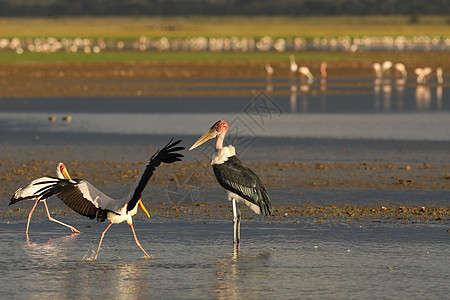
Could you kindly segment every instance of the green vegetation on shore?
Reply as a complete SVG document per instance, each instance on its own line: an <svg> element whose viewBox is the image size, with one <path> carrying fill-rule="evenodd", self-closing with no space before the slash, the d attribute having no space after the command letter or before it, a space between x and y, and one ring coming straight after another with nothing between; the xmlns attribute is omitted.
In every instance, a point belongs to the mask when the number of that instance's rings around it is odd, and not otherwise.
<svg viewBox="0 0 450 300"><path fill-rule="evenodd" d="M82 52L72 53L63 52L51 53L35 53L25 52L19 55L14 52L0 52L0 62L109 62L132 61L224 61L261 60L259 61L269 60L273 61L286 60L290 53L270 52L253 52L249 53L235 52L156 52L122 51L106 51L95 54L86 54ZM303 52L295 54L298 58L308 60L318 60L322 59L333 60L338 60L349 58L349 54L340 52Z"/></svg>
<svg viewBox="0 0 450 300"><path fill-rule="evenodd" d="M50 36L58 38L66 37L71 38L75 37L125 39L135 39L143 35L152 38L166 37L176 38L200 36L211 37L238 36L236 37L249 36L258 37L267 35L274 37L302 37L307 38L337 36L412 36L422 35L433 36L450 36L450 26L447 16L423 16L416 22L411 22L411 17L405 16L360 16L316 17L304 17L256 16L252 17L236 16L219 17L195 16L188 17L68 17L46 18L0 18L0 37L8 38L17 37L46 37Z"/></svg>
<svg viewBox="0 0 450 300"><path fill-rule="evenodd" d="M53 53L35 53L25 52L21 55L14 52L0 52L0 63L43 62L66 62L70 63L77 62L111 62L144 61L165 62L172 61L197 62L205 62L258 61L287 62L289 56L293 52L252 52L248 53L236 52L152 52L127 51L107 51L96 54L86 54L82 52L72 53L61 52ZM395 61L415 63L419 64L426 61L432 65L439 63L447 65L449 53L434 53L431 57L428 53L418 52L363 52L359 53L337 52L319 52L295 52L296 59L300 61L320 61L325 60L329 62L353 62L391 60Z"/></svg>

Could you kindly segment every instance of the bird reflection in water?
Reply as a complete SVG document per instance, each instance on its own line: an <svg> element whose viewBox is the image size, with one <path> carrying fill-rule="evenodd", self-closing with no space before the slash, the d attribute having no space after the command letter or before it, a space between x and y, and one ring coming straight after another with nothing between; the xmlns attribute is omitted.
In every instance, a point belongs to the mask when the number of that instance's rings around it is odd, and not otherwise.
<svg viewBox="0 0 450 300"><path fill-rule="evenodd" d="M240 248L239 244L234 246L232 255L230 257L219 259L217 260L216 283L215 289L217 293L218 299L238 299L240 294L239 287L239 279L240 275L239 270L239 264Z"/></svg>
<svg viewBox="0 0 450 300"><path fill-rule="evenodd" d="M270 280L271 275L269 271L265 271L260 267L268 262L267 261L270 257L270 252L266 251L260 251L241 255L239 247L234 247L233 251L229 257L216 260L216 279L215 290L219 299L236 299L240 298L257 299L261 298L267 290L267 280ZM247 288L251 285L251 289Z"/></svg>
<svg viewBox="0 0 450 300"><path fill-rule="evenodd" d="M150 287L148 280L145 280L146 275L145 270L148 270L148 266L144 261L139 261L134 263L121 265L117 266L116 272L109 272L111 273L115 273L111 279L110 286L114 286L117 288L116 295L126 295L127 299L128 297L135 298L137 295L139 299L145 295L150 295L149 289Z"/></svg>
<svg viewBox="0 0 450 300"><path fill-rule="evenodd" d="M389 79L384 79L383 82L382 90L383 92L383 109L385 112L389 112L391 109L391 103L392 87L391 80Z"/></svg>
<svg viewBox="0 0 450 300"><path fill-rule="evenodd" d="M397 95L397 111L404 111L404 93L406 81L406 78L397 78L395 82L396 91Z"/></svg>
<svg viewBox="0 0 450 300"><path fill-rule="evenodd" d="M430 87L426 85L420 84L416 86L416 94L415 92L416 100L416 106L418 111L422 111L429 110L431 105L431 99L432 99Z"/></svg>
<svg viewBox="0 0 450 300"><path fill-rule="evenodd" d="M441 84L439 84L436 89L437 110L442 110L442 101L443 89Z"/></svg>
<svg viewBox="0 0 450 300"><path fill-rule="evenodd" d="M291 113L295 113L297 110L297 89L295 88L296 89L292 88L297 86L293 85L295 86L291 86L290 101L290 109Z"/></svg>
<svg viewBox="0 0 450 300"><path fill-rule="evenodd" d="M265 68L266 70L266 91L268 92L272 92L273 90L272 80L272 76L274 71L270 64L266 64Z"/></svg>
<svg viewBox="0 0 450 300"><path fill-rule="evenodd" d="M381 110L387 112L391 110L391 102L392 88L392 84L390 79L387 79L375 78L373 85L374 95L374 110L375 112L379 112ZM383 101L381 104L380 94L382 94L383 98L382 97Z"/></svg>
<svg viewBox="0 0 450 300"><path fill-rule="evenodd" d="M46 261L46 257L53 261L54 261L57 256L59 261L62 259L67 259L67 250L75 241L78 235L79 234L73 233L69 236L65 236L56 238L50 238L44 243L33 242L32 239L27 239L25 246L26 253L32 258L36 258L41 262Z"/></svg>
<svg viewBox="0 0 450 300"><path fill-rule="evenodd" d="M322 112L326 112L327 102L327 92L326 94L327 88L327 81L326 76L324 78L322 74L322 78L320 82L321 100L321 110ZM325 70L325 75L326 75L326 71Z"/></svg>

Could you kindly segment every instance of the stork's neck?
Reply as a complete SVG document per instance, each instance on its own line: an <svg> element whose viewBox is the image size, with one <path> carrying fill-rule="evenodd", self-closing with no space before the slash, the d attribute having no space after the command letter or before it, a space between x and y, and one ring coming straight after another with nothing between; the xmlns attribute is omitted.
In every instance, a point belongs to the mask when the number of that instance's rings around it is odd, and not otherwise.
<svg viewBox="0 0 450 300"><path fill-rule="evenodd" d="M216 138L216 144L215 148L216 152L222 149L223 147L223 143L227 130L225 129L219 133Z"/></svg>

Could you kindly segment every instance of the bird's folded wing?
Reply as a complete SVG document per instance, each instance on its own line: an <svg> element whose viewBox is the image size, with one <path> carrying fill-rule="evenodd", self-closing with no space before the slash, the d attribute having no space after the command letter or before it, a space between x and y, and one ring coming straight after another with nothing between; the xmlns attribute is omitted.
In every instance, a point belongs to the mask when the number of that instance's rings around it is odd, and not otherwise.
<svg viewBox="0 0 450 300"><path fill-rule="evenodd" d="M270 198L265 189L265 188L260 179L251 169L244 165L242 163L236 156L231 156L227 161L222 164L214 164L213 169L219 184L226 189L240 196L250 202L259 206L263 215L271 215L272 209Z"/></svg>

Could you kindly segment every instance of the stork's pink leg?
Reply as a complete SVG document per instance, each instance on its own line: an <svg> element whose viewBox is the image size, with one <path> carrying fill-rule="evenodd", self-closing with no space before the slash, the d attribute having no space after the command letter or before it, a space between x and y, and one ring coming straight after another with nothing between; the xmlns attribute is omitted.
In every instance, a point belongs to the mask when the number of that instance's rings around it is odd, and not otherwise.
<svg viewBox="0 0 450 300"><path fill-rule="evenodd" d="M144 252L147 257L150 257L144 249L143 249L138 240L134 229L133 224L129 224L132 230L135 240L136 243L139 248Z"/></svg>
<svg viewBox="0 0 450 300"><path fill-rule="evenodd" d="M31 217L35 209L35 208L40 200L41 199L37 199L34 205L29 213L28 218L26 230L26 235L28 240L29 223L30 224Z"/></svg>
<svg viewBox="0 0 450 300"><path fill-rule="evenodd" d="M98 255L102 241L106 232L111 226L114 223L110 223L104 231L101 236L100 243L99 241L98 249L94 258L94 260L97 260Z"/></svg>
<svg viewBox="0 0 450 300"><path fill-rule="evenodd" d="M49 220L53 221L54 222L58 223L71 229L72 233L80 233L80 231L79 231L72 226L64 223L55 219L51 217L48 207L46 203L46 200L41 201L44 203Z"/></svg>

